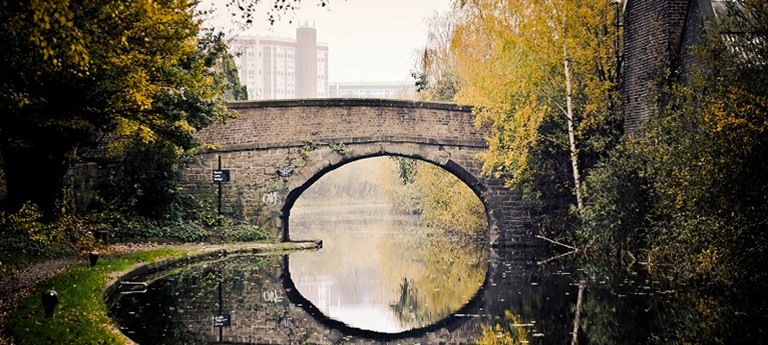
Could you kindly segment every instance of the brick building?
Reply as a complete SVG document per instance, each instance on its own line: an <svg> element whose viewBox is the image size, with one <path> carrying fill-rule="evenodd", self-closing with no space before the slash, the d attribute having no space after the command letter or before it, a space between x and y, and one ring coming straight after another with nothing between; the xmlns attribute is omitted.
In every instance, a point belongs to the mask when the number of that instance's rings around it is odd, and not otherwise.
<svg viewBox="0 0 768 345"><path fill-rule="evenodd" d="M726 1L704 0L624 0L624 38L623 83L622 87L625 117L625 133L632 134L638 131L642 123L654 116L661 101L659 97L661 89L665 84L685 74L686 70L694 63L692 55L688 53L687 48L696 43L701 36L706 22L717 18L717 14L722 15Z"/></svg>

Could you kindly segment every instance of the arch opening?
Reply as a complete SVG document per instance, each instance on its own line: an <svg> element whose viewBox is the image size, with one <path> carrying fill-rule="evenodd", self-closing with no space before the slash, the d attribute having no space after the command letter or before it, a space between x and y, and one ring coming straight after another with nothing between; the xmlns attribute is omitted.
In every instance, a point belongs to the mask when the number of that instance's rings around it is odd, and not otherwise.
<svg viewBox="0 0 768 345"><path fill-rule="evenodd" d="M463 181L436 164L423 160L406 159L402 156L380 155L345 163L325 172L294 201L290 223L292 235L301 240L323 240L323 249L319 251L293 254L286 270L291 278L292 289L317 308L319 314L355 329L385 334L398 334L433 325L463 309L486 281L488 256L486 208L476 194ZM461 186L463 194L420 196L424 189L434 188L434 194L444 194ZM434 209L454 204L471 209L462 216L457 208ZM455 222L472 216L479 217L479 222ZM467 226L467 229L447 228L452 225ZM383 183L377 189L370 181ZM353 175L368 177L354 180ZM428 214L433 217L430 222L425 220Z"/></svg>
<svg viewBox="0 0 768 345"><path fill-rule="evenodd" d="M291 241L290 224L290 217L293 208L303 195L325 176L335 171L343 169L356 162L376 158L387 157L414 161L427 166L436 168L438 173L447 173L458 180L464 186L478 199L483 210L485 223L482 227L487 230L485 236L487 241L492 242L498 235L498 227L495 221L500 218L500 213L492 194L478 177L451 159L444 159L442 162L419 155L404 153L400 153L396 151L377 152L346 157L335 163L326 162L321 166L316 168L316 172L312 174L303 182L288 191L285 201L281 210L281 241Z"/></svg>

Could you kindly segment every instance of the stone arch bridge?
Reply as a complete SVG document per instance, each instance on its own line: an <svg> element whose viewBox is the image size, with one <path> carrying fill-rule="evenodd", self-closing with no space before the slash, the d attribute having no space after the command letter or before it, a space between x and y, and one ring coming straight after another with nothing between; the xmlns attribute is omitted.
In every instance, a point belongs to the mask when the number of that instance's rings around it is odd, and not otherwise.
<svg viewBox="0 0 768 345"><path fill-rule="evenodd" d="M489 240L492 245L503 246L530 242L530 223L517 195L504 188L502 180L483 176L477 154L486 149L485 132L475 127L470 107L447 103L434 103L373 99L312 99L298 100L233 102L227 106L241 114L238 118L214 125L196 134L197 140L207 145L184 172L185 187L190 191L211 198L216 198L219 186L212 181L212 169L229 169L230 181L221 184L222 212L239 212L263 226L280 228L282 241L290 240L288 219L292 206L304 190L326 173L355 160L371 157L389 155L409 157L433 163L452 173L468 185L483 202L489 224Z"/></svg>

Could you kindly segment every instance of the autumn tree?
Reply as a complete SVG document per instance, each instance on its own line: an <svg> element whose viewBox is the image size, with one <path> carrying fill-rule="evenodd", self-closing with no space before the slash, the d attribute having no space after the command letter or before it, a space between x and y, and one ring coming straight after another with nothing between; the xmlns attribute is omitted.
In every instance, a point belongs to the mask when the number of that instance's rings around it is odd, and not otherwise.
<svg viewBox="0 0 768 345"><path fill-rule="evenodd" d="M419 161L414 178L416 182L414 186L420 195L421 221L429 227L470 238L481 238L487 234L488 226L484 206L476 194L461 180L439 167L429 163Z"/></svg>
<svg viewBox="0 0 768 345"><path fill-rule="evenodd" d="M546 206L548 200L569 199L574 201L580 211L582 207L581 186L583 171L593 165L597 158L615 143L619 135L616 86L617 82L616 49L618 30L614 25L615 8L611 1L580 1L574 0L528 1L473 0L459 2L454 10L459 17L451 45L451 50L456 60L455 70L461 84L455 99L459 102L474 105L477 125L489 127L491 133L487 139L490 148L483 156L485 172L506 179L509 186L523 191L525 199L533 205Z"/></svg>
<svg viewBox="0 0 768 345"><path fill-rule="evenodd" d="M181 150L194 147L193 132L216 121L231 117L222 100L224 88L220 76L211 69L214 61L199 44L200 22L195 13L195 2L186 0L136 1L33 1L27 3L3 1L0 6L0 52L3 62L0 83L0 144L7 184L7 193L1 204L5 210L14 210L28 200L40 205L49 216L55 216L64 174L83 149L97 143L100 138L117 136L138 138L144 142L166 142Z"/></svg>

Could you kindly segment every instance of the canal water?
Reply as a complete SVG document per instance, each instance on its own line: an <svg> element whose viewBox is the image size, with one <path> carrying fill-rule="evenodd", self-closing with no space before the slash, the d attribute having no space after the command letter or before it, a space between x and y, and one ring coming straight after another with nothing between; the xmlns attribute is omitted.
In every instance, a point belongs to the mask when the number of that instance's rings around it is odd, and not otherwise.
<svg viewBox="0 0 768 345"><path fill-rule="evenodd" d="M109 312L122 332L139 344L572 344L764 344L766 315L741 297L723 292L706 294L688 289L677 289L662 278L624 267L610 267L544 244L539 248L493 248L458 242L419 225L417 217L393 213L386 205L364 204L359 205L296 207L291 216L292 239L322 239L322 249L279 255L231 255L134 279L138 282L148 282L146 290L133 288L119 296Z"/></svg>

